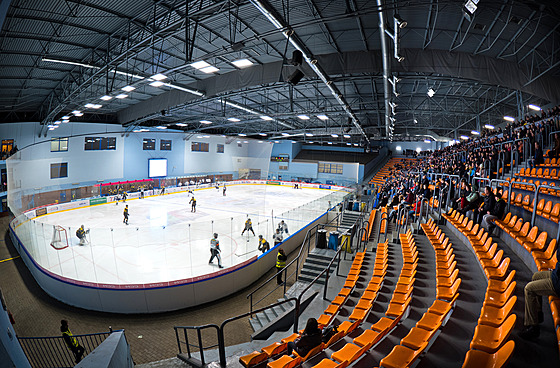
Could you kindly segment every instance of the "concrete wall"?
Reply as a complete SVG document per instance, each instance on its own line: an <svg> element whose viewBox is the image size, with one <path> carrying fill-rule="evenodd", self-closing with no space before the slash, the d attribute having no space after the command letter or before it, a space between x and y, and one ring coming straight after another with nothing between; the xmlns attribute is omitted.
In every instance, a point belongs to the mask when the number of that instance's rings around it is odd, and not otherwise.
<svg viewBox="0 0 560 368"><path fill-rule="evenodd" d="M130 353L130 348L125 336L124 331L115 331L107 338L95 349L84 358L75 368L130 368L134 367L133 359Z"/></svg>
<svg viewBox="0 0 560 368"><path fill-rule="evenodd" d="M0 368L13 368L11 367L26 368L31 367L22 349L16 336L15 330L10 322L7 310L0 305Z"/></svg>

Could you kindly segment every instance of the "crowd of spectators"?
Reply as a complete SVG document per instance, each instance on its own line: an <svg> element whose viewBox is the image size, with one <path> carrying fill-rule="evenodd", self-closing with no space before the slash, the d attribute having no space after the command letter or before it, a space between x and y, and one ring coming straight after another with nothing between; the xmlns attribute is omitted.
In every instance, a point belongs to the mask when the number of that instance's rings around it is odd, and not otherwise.
<svg viewBox="0 0 560 368"><path fill-rule="evenodd" d="M14 146L12 146L11 150L6 150L1 152L0 160L5 160L14 154L19 150L15 144Z"/></svg>
<svg viewBox="0 0 560 368"><path fill-rule="evenodd" d="M537 166L544 163L543 147L548 143L552 146L548 153L548 158L558 158L560 154L560 135L557 133L549 139L548 133L560 130L560 105L538 115L531 115L520 121L511 123L501 129L483 131L479 137L460 142L436 151L424 158L414 161L403 161L395 166L385 178L385 182L378 190L377 206L382 207L387 205L391 208L400 204L407 205L409 216L414 217L420 210L422 200L433 197L445 199L450 198L448 205L464 213L471 212L474 220L491 231L494 219L503 216L503 203L500 202L501 192L495 194L488 188L484 188L485 195L481 195L478 188L473 182L472 177L496 178L499 166L505 173L509 172L509 164L512 160L512 155L520 161L528 160L529 164ZM434 181L430 181L431 173L441 173L457 175L454 183L440 177ZM390 211L389 220L394 220L397 215L396 211Z"/></svg>

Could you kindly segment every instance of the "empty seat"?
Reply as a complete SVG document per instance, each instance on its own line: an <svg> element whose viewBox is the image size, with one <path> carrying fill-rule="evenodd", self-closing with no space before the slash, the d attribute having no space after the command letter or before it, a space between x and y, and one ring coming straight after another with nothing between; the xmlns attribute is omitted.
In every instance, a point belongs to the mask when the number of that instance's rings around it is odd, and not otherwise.
<svg viewBox="0 0 560 368"><path fill-rule="evenodd" d="M515 324L517 316L515 314L511 314L500 327L496 327L485 325L477 325L471 345L470 344L471 349L481 350L491 354L496 353L508 338Z"/></svg>
<svg viewBox="0 0 560 368"><path fill-rule="evenodd" d="M506 366L512 354L515 347L515 344L513 340L511 340L506 343L496 352L491 354L483 351L477 350L469 350L466 355L462 368L498 368Z"/></svg>

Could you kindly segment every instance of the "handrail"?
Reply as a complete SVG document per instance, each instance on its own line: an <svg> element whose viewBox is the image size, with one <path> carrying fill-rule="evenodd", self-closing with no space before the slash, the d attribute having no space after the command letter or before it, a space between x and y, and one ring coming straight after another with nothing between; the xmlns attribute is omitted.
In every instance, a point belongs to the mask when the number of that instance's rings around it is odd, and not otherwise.
<svg viewBox="0 0 560 368"><path fill-rule="evenodd" d="M429 200L426 198L422 198L420 201L420 211L418 215L417 227L419 228L420 226L421 220L423 216L423 210L424 202L426 202L428 207L427 206L426 218L427 218L429 210Z"/></svg>
<svg viewBox="0 0 560 368"><path fill-rule="evenodd" d="M549 133L548 135L549 139L548 144L549 146L553 141L551 137L554 134L560 134L560 130L556 131L554 131Z"/></svg>
<svg viewBox="0 0 560 368"><path fill-rule="evenodd" d="M535 193L534 200L533 208L531 220L531 226L535 226L536 213L537 213L538 198L540 191L541 187L542 188L557 190L559 188L553 186L540 184L537 188ZM558 225L558 229L556 239L558 241L560 241L560 222Z"/></svg>
<svg viewBox="0 0 560 368"><path fill-rule="evenodd" d="M387 230L388 230L388 217L383 218L382 216L381 219L378 234L376 245L379 244L380 237L381 233L381 228L383 224L383 221L386 221ZM389 231L385 231L385 237L384 242L387 238L387 236L388 232Z"/></svg>
<svg viewBox="0 0 560 368"><path fill-rule="evenodd" d="M254 290L247 295L245 299L250 299L250 310L252 311L254 305L258 304L272 293L276 291L279 286L277 286L272 290L260 299L257 302L253 303L253 296L257 291L261 289L270 282L276 278L279 273L284 273L284 280L287 281L287 271L290 266L296 263L296 269L295 273L297 274L299 267L299 261L306 243L307 243L307 251L309 254L311 236L310 238L311 232L322 226L325 227L340 217L340 212L331 220L325 224L317 224L307 231L297 256L291 261L281 270L277 272L265 281ZM285 295L286 289L286 282L284 282L282 286L283 286ZM336 225L337 229L340 226ZM290 276L294 275L292 273Z"/></svg>
<svg viewBox="0 0 560 368"><path fill-rule="evenodd" d="M67 346L62 336L47 336L45 337L18 337L19 342L32 367L75 367L75 358ZM85 349L84 356L92 352L98 346L113 332L125 331L121 329L113 331L89 334L73 335L79 344Z"/></svg>
<svg viewBox="0 0 560 368"><path fill-rule="evenodd" d="M204 349L209 349L217 347L220 348L220 345L223 345L223 339L220 335L219 326L215 324L207 324L200 326L174 326L175 333L179 351L179 355L183 353L181 346L181 343L183 342L186 346L188 357L192 359L191 346L198 347L200 354L200 359L202 366L206 365L204 354ZM211 328L217 330L218 342L219 343L206 346L203 346L202 341L202 336L201 331ZM192 330L196 331L198 340L198 345L196 345L189 343L188 330ZM179 333L179 329L183 330L185 341L180 341Z"/></svg>
<svg viewBox="0 0 560 368"><path fill-rule="evenodd" d="M535 187L534 192L536 196L537 186L533 183L524 182L514 181L510 181L508 193L508 211L510 208L511 200L512 188L514 184L526 185L527 186L531 186ZM534 226L534 222L532 220L531 222L531 226Z"/></svg>

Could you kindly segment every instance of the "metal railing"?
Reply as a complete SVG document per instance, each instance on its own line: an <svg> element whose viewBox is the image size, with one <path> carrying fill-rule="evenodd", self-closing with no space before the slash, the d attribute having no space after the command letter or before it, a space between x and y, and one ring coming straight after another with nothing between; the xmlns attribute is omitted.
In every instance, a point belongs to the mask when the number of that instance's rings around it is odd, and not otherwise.
<svg viewBox="0 0 560 368"><path fill-rule="evenodd" d="M49 337L17 337L30 363L33 368L59 368L74 367L76 364L74 355L67 345L62 336L53 336ZM113 331L112 331L92 334L73 335L79 345L85 349L84 358L102 343Z"/></svg>

